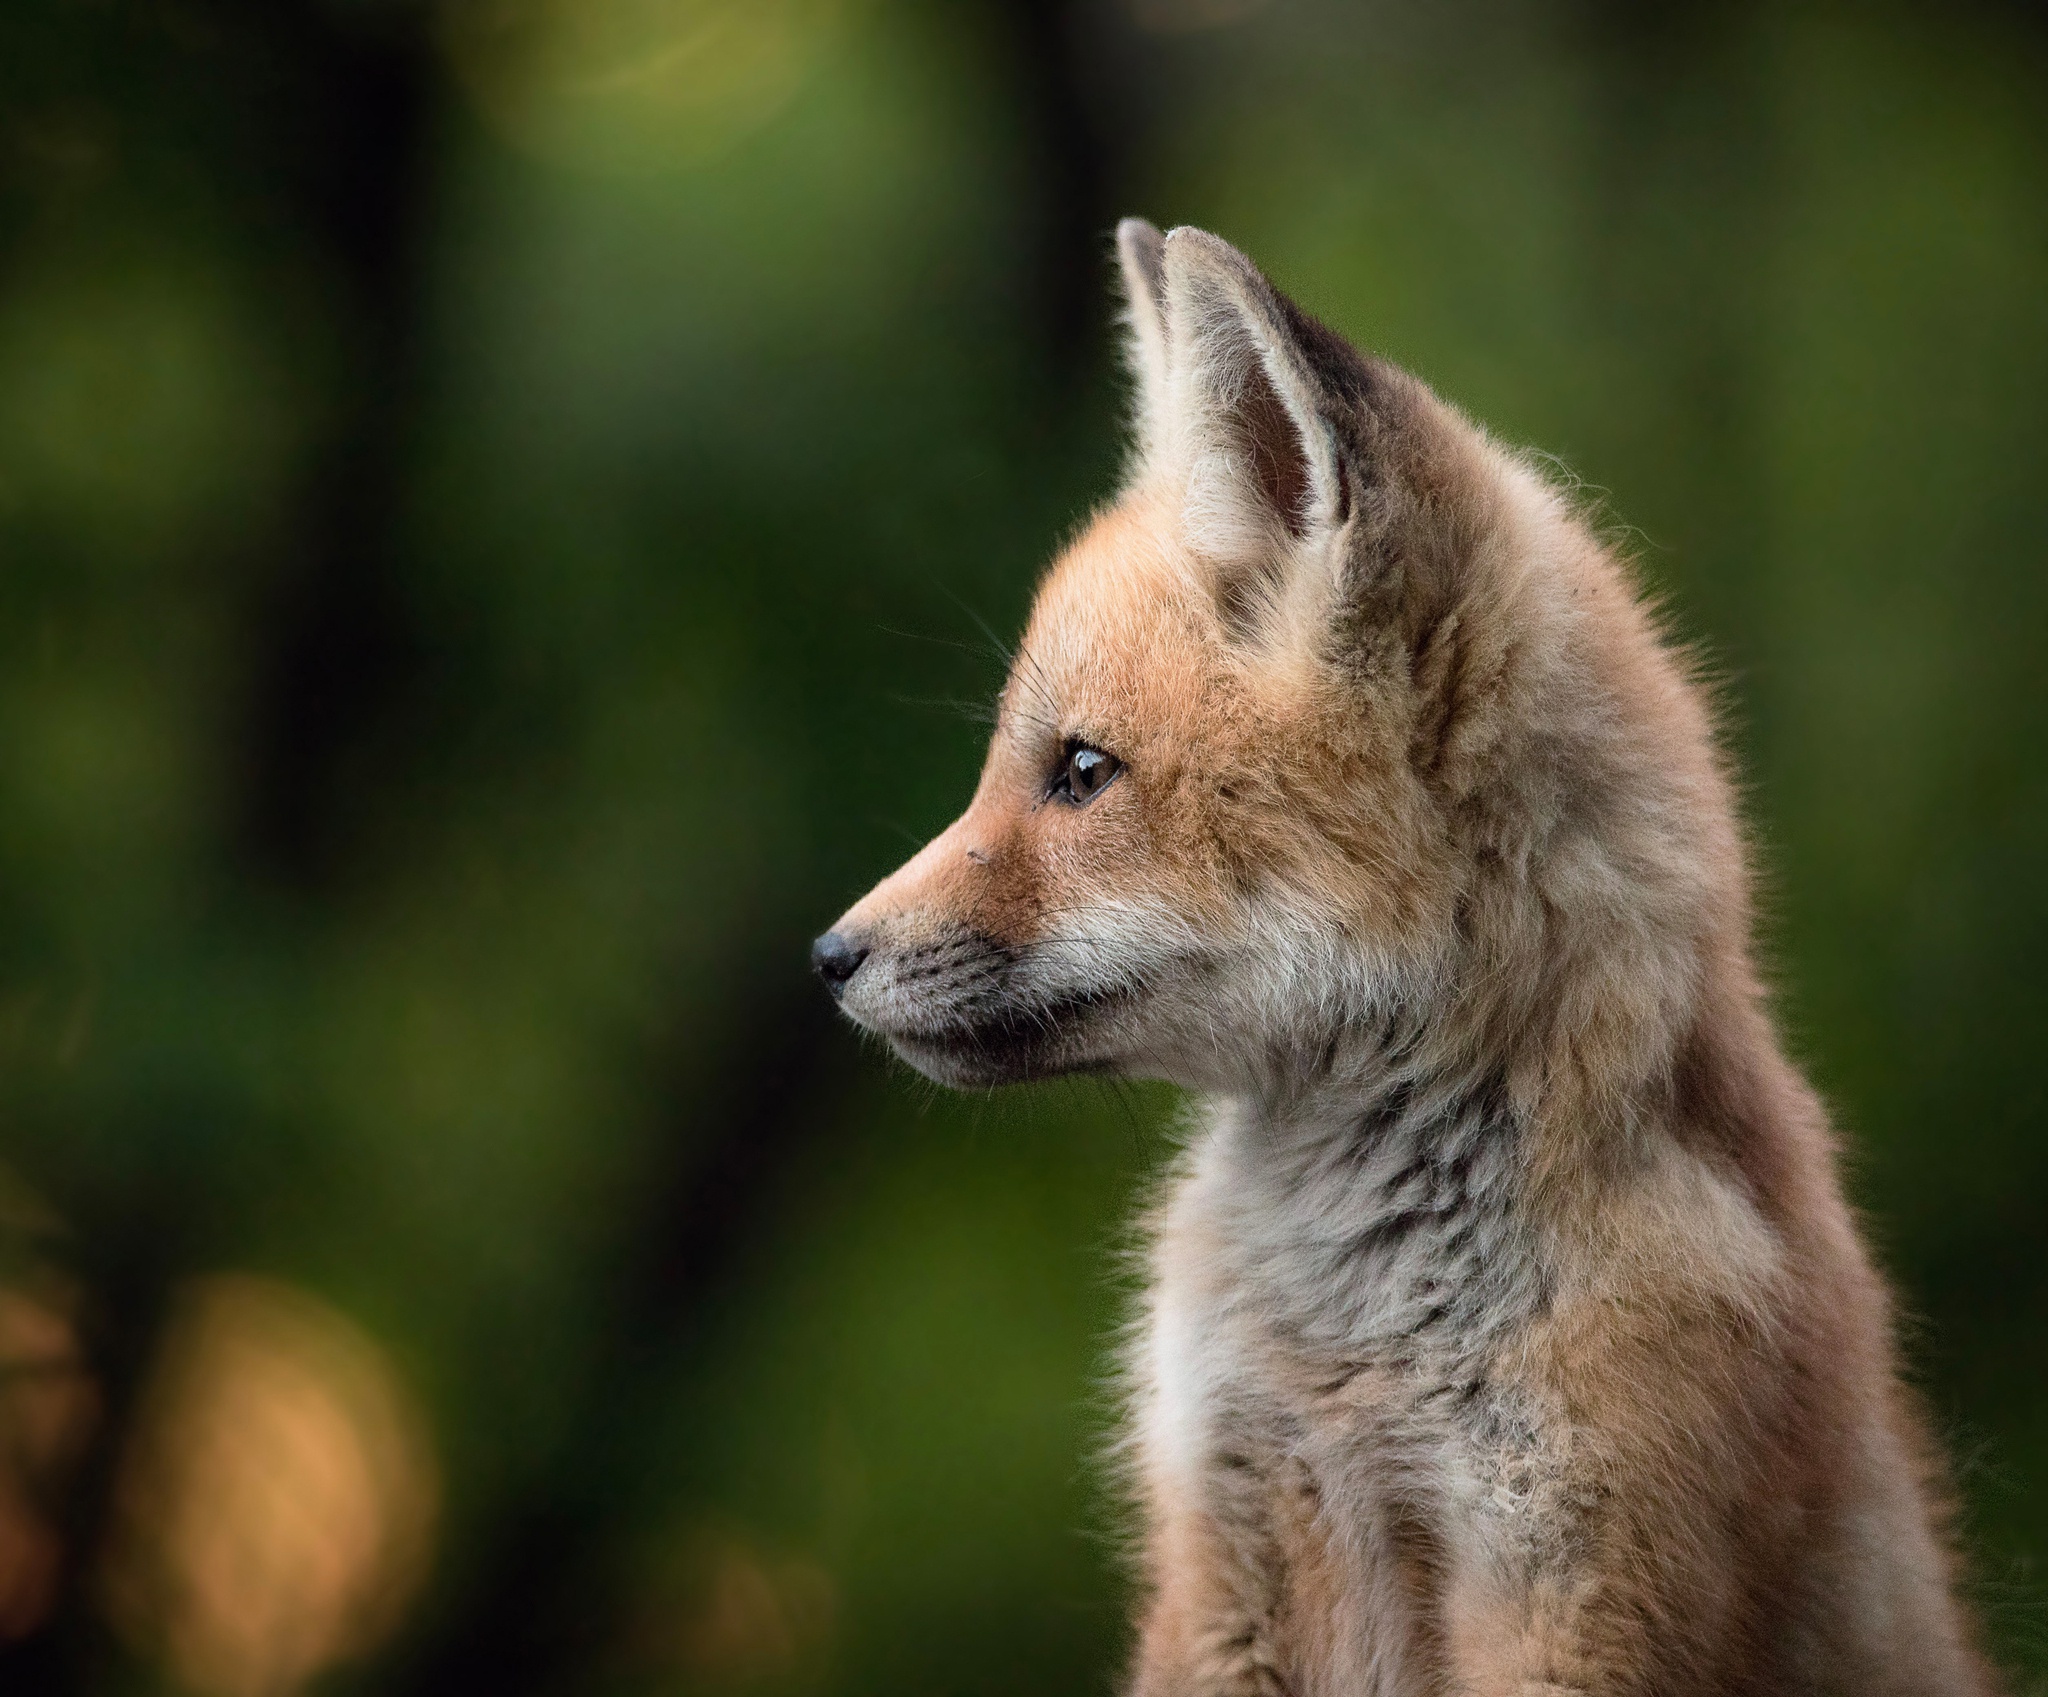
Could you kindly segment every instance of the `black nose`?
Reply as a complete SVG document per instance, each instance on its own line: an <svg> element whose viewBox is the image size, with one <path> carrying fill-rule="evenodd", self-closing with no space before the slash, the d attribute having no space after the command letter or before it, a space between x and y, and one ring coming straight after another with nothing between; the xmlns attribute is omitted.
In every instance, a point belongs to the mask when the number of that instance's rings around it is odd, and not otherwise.
<svg viewBox="0 0 2048 1697"><path fill-rule="evenodd" d="M869 949L852 941L834 930L818 938L812 946L811 959L813 968L836 999L869 954Z"/></svg>

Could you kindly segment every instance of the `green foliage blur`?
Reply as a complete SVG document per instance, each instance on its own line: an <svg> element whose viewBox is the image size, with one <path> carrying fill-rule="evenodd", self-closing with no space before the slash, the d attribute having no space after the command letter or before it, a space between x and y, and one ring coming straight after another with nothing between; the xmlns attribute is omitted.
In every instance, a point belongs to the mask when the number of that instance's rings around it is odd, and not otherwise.
<svg viewBox="0 0 2048 1697"><path fill-rule="evenodd" d="M394 1632L317 1678L323 1689L432 1693L1023 1693L1113 1686L1127 1600L1106 1442L1128 1220L1173 1140L1168 1093L1078 1084L976 1100L938 1096L855 1044L806 978L806 941L965 800L989 698L1039 565L1115 481L1122 450L1107 233L1123 211L1228 235L1309 308L1580 480L1727 687L1790 1038L1838 1110L1854 1192L1905 1299L1912 1359L1960 1469L1965 1534L1999 1654L2026 1680L2048 1680L2048 1098L2048 36L2022 8L1748 4L1635 10L1578 0L956 0L12 0L0 33L0 1234L69 1289L100 1409L62 1486L38 1485L61 1551L49 1603L8 1615L0 1545L0 1687L98 1696L199 1677L108 1617L98 1563L163 1319L195 1276L249 1272L316 1295L372 1339L423 1415L441 1478L434 1564Z"/></svg>

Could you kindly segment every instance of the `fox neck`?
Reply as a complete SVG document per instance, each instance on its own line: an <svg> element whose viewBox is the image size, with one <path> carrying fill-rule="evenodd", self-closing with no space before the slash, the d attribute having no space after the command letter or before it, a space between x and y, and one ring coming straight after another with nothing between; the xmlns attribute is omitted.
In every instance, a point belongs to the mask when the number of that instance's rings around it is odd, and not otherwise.
<svg viewBox="0 0 2048 1697"><path fill-rule="evenodd" d="M1364 1042L1312 1082L1213 1102L1196 1165L1207 1170L1250 1278L1289 1334L1319 1358L1425 1367L1448 1383L1468 1375L1490 1342L1541 1304L1543 1275L1525 1205L1530 1139L1505 1077L1497 1068L1442 1065L1418 1032L1404 1040Z"/></svg>
<svg viewBox="0 0 2048 1697"><path fill-rule="evenodd" d="M1461 1038L1453 1008L1423 1011L1427 1004L1405 1000L1401 1005L1351 1017L1312 1050L1292 1045L1270 1054L1247 1089L1206 1093L1220 1105L1227 1104L1232 1119L1277 1146L1370 1140L1392 1124L1457 1117L1458 1105L1484 1097L1490 1105L1483 1116L1494 1123L1513 1115L1507 1080L1509 1059Z"/></svg>
<svg viewBox="0 0 2048 1697"><path fill-rule="evenodd" d="M1510 968L1477 960L1438 964L1397 986L1385 979L1370 1008L1341 1019L1314 1044L1276 1043L1240 1088L1202 1092L1215 1106L1216 1123L1234 1125L1265 1149L1343 1153L1388 1137L1456 1139L1478 1126L1545 1160L1586 1147L1585 1137L1641 1136L1657 1119L1679 1056L1697 1047L1692 1034L1718 1008L1723 1026L1738 1015L1753 1025L1757 994L1743 949L1674 945L1649 966L1594 950L1573 961L1552 957Z"/></svg>

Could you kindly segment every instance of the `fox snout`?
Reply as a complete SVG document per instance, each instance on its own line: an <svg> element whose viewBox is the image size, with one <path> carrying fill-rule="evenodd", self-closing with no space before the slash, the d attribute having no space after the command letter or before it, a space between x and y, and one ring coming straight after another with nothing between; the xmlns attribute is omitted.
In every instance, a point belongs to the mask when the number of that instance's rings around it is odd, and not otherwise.
<svg viewBox="0 0 2048 1697"><path fill-rule="evenodd" d="M1047 995L1035 980L1033 952L960 924L909 928L884 924L874 931L851 934L836 926L812 946L813 969L843 1011L862 1029L885 1040L902 1059L935 1081L957 1087L980 1087L1040 1077L1086 1064L1070 1041L1095 999L1085 994Z"/></svg>
<svg viewBox="0 0 2048 1697"><path fill-rule="evenodd" d="M834 929L819 937L811 947L811 966L836 1001L842 996L846 987L871 952L867 947L854 941Z"/></svg>

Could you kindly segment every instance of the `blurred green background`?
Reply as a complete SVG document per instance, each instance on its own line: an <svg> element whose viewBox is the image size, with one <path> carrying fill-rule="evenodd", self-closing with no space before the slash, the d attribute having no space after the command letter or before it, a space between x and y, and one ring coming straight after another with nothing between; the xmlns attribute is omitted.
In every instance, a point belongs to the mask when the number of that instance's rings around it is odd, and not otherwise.
<svg viewBox="0 0 2048 1697"><path fill-rule="evenodd" d="M983 732L948 702L987 700L1040 563L1115 480L1121 449L1107 234L1123 211L1227 234L1304 304L1582 480L1728 689L1789 1035L1839 1111L1855 1194L1905 1299L1912 1361L1958 1464L1976 1590L2021 1687L2048 1681L2048 1100L2048 36L2024 7L1165 0L10 0L0 36L0 1688L28 1692L983 1693L1109 1690L1127 1601L1103 1446L1128 1213L1171 1144L1168 1094L1077 1085L969 1101L935 1095L855 1045L805 977L806 940L965 799Z"/></svg>

